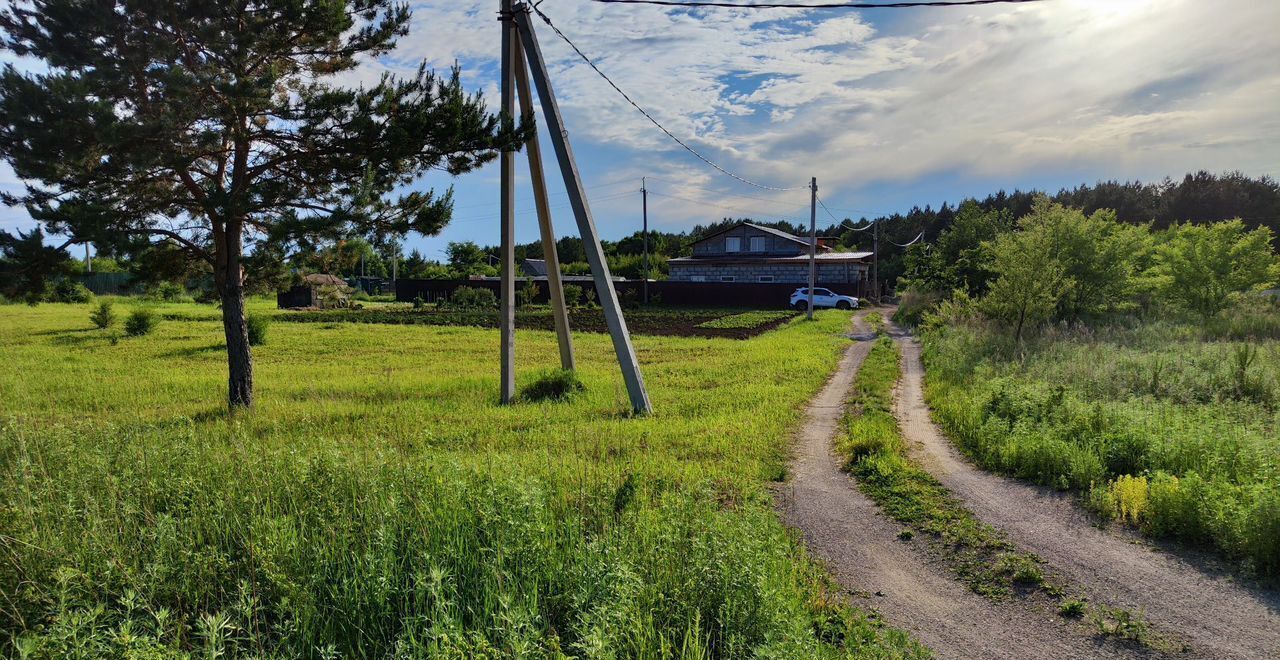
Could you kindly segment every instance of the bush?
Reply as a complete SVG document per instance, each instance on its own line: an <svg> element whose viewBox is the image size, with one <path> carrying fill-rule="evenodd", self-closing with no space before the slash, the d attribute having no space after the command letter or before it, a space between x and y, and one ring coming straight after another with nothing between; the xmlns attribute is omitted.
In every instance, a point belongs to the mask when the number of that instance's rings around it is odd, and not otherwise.
<svg viewBox="0 0 1280 660"><path fill-rule="evenodd" d="M155 315L149 310L140 308L132 311L125 324L125 331L128 336L142 336L148 334L153 331L157 323Z"/></svg>
<svg viewBox="0 0 1280 660"><path fill-rule="evenodd" d="M84 284L68 279L62 279L52 286L46 295L47 301L62 303L86 303L92 301L94 295Z"/></svg>
<svg viewBox="0 0 1280 660"><path fill-rule="evenodd" d="M153 300L158 300L168 302L178 302L187 300L188 296L186 288L181 284L169 281L165 281L150 286L146 291L143 297Z"/></svg>
<svg viewBox="0 0 1280 660"><path fill-rule="evenodd" d="M116 319L112 307L112 303L104 300L100 302L95 310L91 312L90 319L97 328L102 329L106 329L112 326Z"/></svg>
<svg viewBox="0 0 1280 660"><path fill-rule="evenodd" d="M557 369L541 375L535 380L523 388L520 394L521 399L532 402L549 401L563 401L586 389L574 371L564 369Z"/></svg>
<svg viewBox="0 0 1280 660"><path fill-rule="evenodd" d="M934 310L941 298L937 292L927 291L912 288L906 290L903 294L892 320L900 326L919 326L924 318L925 314Z"/></svg>
<svg viewBox="0 0 1280 660"><path fill-rule="evenodd" d="M516 294L516 305L522 307L528 306L533 304L540 292L540 288L536 282L528 281L517 289Z"/></svg>
<svg viewBox="0 0 1280 660"><path fill-rule="evenodd" d="M351 294L354 290L345 285L324 285L316 288L316 293L321 308L330 309L344 309L351 306Z"/></svg>
<svg viewBox="0 0 1280 660"><path fill-rule="evenodd" d="M420 293L412 300L413 309L421 309L425 308L426 304L424 299Z"/></svg>
<svg viewBox="0 0 1280 660"><path fill-rule="evenodd" d="M269 317L259 314L249 314L246 320L248 335L248 341L250 346L258 346L266 343L268 329L270 322Z"/></svg>
<svg viewBox="0 0 1280 660"><path fill-rule="evenodd" d="M567 283L563 285L563 293L566 305L569 307L577 307L582 303L583 295L583 287L579 285Z"/></svg>
<svg viewBox="0 0 1280 660"><path fill-rule="evenodd" d="M477 287L463 286L456 289L449 298L449 306L470 309L491 309L496 307L498 303L497 297L491 289Z"/></svg>

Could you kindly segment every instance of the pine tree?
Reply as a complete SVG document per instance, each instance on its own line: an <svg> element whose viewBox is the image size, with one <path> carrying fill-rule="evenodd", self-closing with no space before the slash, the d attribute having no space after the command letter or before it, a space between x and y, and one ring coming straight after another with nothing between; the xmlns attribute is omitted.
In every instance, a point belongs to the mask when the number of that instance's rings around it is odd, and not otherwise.
<svg viewBox="0 0 1280 660"><path fill-rule="evenodd" d="M424 67L403 78L385 76L370 85L346 89L334 78L365 60L387 53L409 31L410 11L391 0L45 0L11 5L0 13L0 47L20 56L38 59L48 68L42 73L23 73L8 65L0 74L0 154L29 185L24 195L6 195L4 202L23 206L51 232L69 235L72 241L110 241L124 234L170 240L211 267L222 306L229 365L229 405L234 409L252 404L252 366L244 310L244 243L255 240L274 246L304 237L406 232L437 233L451 218L452 192L399 192L429 168L460 174L489 161L505 146L522 143L531 125L487 114L481 95L464 93L457 70L440 77Z"/></svg>

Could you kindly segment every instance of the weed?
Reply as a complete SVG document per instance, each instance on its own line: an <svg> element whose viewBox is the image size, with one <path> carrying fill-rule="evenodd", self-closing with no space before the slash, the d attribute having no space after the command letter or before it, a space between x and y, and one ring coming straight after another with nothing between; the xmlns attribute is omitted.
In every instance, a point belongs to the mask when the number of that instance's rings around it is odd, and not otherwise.
<svg viewBox="0 0 1280 660"><path fill-rule="evenodd" d="M1115 608L1099 605L1089 608L1089 620L1095 627L1099 635L1145 644L1148 640L1149 625L1141 613L1136 614L1121 608Z"/></svg>
<svg viewBox="0 0 1280 660"><path fill-rule="evenodd" d="M1058 612L1061 616L1069 618L1081 618L1085 615L1087 606L1084 600L1076 598L1064 600L1059 604Z"/></svg>
<svg viewBox="0 0 1280 660"><path fill-rule="evenodd" d="M556 401L564 401L585 390L585 386L574 371L563 369L556 369L542 374L523 388L520 393L520 399L531 402Z"/></svg>

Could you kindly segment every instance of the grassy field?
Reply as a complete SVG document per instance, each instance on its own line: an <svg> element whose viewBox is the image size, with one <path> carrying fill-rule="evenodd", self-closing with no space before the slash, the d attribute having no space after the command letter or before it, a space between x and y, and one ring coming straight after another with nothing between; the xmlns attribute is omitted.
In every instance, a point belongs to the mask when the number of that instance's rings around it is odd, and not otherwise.
<svg viewBox="0 0 1280 660"><path fill-rule="evenodd" d="M778 521L770 506L767 485L784 474L787 431L835 365L849 314L820 311L814 324L798 320L749 341L640 336L634 339L657 413L633 419L606 335L579 334L575 339L585 391L569 402L496 406L498 333L478 328L332 323L274 323L265 345L255 348L258 407L233 421L224 417L225 361L215 309L191 304L153 305L163 320L152 335L134 338L91 328L88 305L0 306L0 549L0 647L6 655L69 657L257 654L278 657L468 656L915 657L924 652L906 637L849 607ZM522 330L518 335L519 385L527 384L558 361L552 333ZM274 314L266 301L253 301L251 312Z"/></svg>
<svg viewBox="0 0 1280 660"><path fill-rule="evenodd" d="M1079 490L1101 515L1135 525L1151 535L1215 547L1225 556L1240 560L1247 572L1280 577L1280 413L1280 340L1229 340L1243 330L1233 324L1183 325L1161 322L1116 324L1099 328L1051 329L1021 347L982 322L969 322L926 333L927 395L937 419L964 450L988 467L1057 488ZM1249 327L1269 327L1275 322L1264 320Z"/></svg>

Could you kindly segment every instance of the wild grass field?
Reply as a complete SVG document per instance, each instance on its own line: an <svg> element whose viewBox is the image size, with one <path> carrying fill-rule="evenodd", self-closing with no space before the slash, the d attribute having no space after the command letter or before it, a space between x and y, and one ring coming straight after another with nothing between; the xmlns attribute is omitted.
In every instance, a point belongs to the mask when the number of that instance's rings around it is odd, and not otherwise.
<svg viewBox="0 0 1280 660"><path fill-rule="evenodd" d="M1280 577L1280 342L1275 339L1239 339L1255 330L1275 327L1280 315L1257 312L1242 326L1230 315L1211 324L1123 320L1095 327L1055 327L1020 345L992 324L974 320L937 326L924 335L928 399L937 419L960 446L985 466L1049 486L1083 492L1089 505L1104 517L1124 521L1152 535L1216 548L1221 554L1240 561L1246 573Z"/></svg>
<svg viewBox="0 0 1280 660"><path fill-rule="evenodd" d="M257 405L232 421L225 418L225 358L216 310L192 304L156 305L160 323L152 334L133 338L91 326L88 305L0 306L0 647L5 655L36 657L256 655L267 657L505 656L644 657L916 657L925 653L906 636L849 607L779 522L769 504L768 483L783 476L789 429L836 363L849 313L821 312L813 324L797 320L750 340L636 336L635 340L656 413L632 418L606 335L575 336L584 392L565 403L496 405L498 333L480 328L331 323L275 323L255 353ZM539 331L518 332L519 384L526 385L558 360L553 334ZM273 314L266 301L253 301L250 312Z"/></svg>

